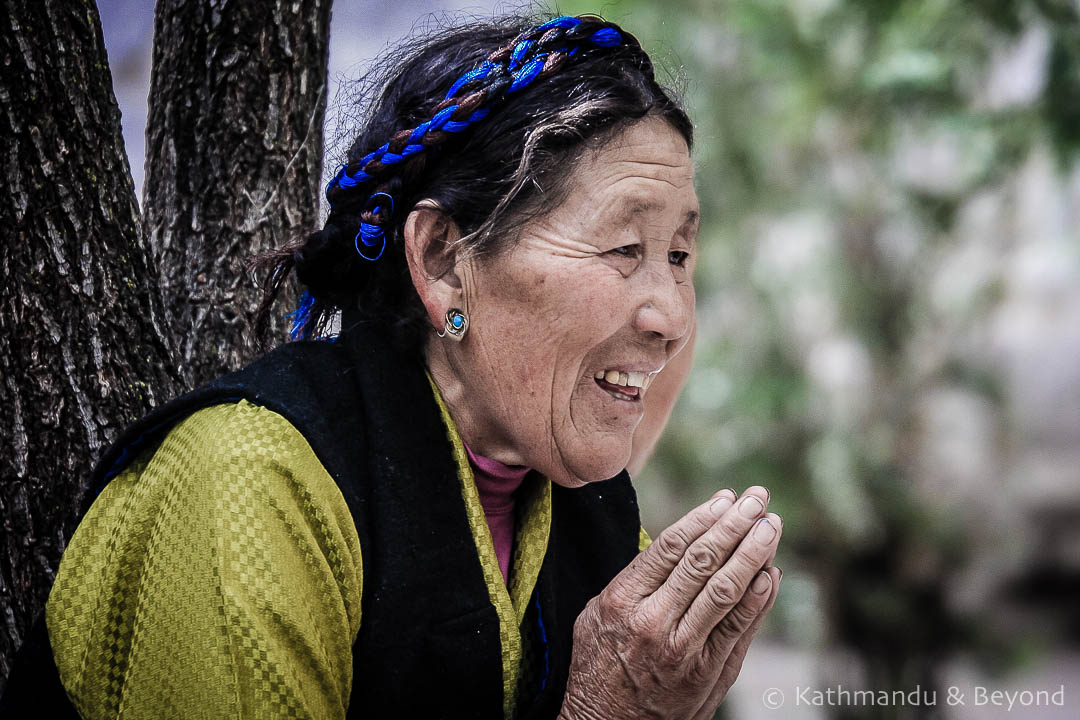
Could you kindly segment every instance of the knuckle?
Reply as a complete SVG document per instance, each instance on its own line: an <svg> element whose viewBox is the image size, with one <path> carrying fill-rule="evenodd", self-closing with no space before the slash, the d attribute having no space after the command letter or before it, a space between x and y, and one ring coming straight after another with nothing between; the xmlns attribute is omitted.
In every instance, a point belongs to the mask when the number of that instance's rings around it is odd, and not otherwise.
<svg viewBox="0 0 1080 720"><path fill-rule="evenodd" d="M704 543L695 543L687 550L686 557L689 567L702 573L714 571L719 568L722 563L722 559L715 549L709 545Z"/></svg>
<svg viewBox="0 0 1080 720"><path fill-rule="evenodd" d="M726 638L734 640L741 636L752 624L757 612L744 603L739 603L728 612L718 625L716 629Z"/></svg>
<svg viewBox="0 0 1080 720"><path fill-rule="evenodd" d="M740 538L744 534L751 523L752 522L737 512L728 512L720 519L720 527L727 538Z"/></svg>
<svg viewBox="0 0 1080 720"><path fill-rule="evenodd" d="M609 586L591 601L593 611L598 619L605 624L613 624L628 616L634 606L632 598L627 596L627 591L622 588L616 588Z"/></svg>
<svg viewBox="0 0 1080 720"><path fill-rule="evenodd" d="M660 666L670 668L675 667L679 667L684 659L685 649L678 647L672 643L664 643L651 650L653 661Z"/></svg>
<svg viewBox="0 0 1080 720"><path fill-rule="evenodd" d="M669 528L662 533L652 545L660 555L662 559L671 563L677 562L682 557L685 550L690 543L684 531L678 528Z"/></svg>
<svg viewBox="0 0 1080 720"><path fill-rule="evenodd" d="M587 645L587 641L594 635L594 623L583 614L576 619L572 631L572 642L575 647L583 647Z"/></svg>
<svg viewBox="0 0 1080 720"><path fill-rule="evenodd" d="M707 584L705 590L707 600L714 606L718 608L732 607L738 603L742 594L738 585L727 573L717 573Z"/></svg>
<svg viewBox="0 0 1080 720"><path fill-rule="evenodd" d="M718 680L719 670L705 663L695 663L687 670L687 678L692 686L712 685Z"/></svg>
<svg viewBox="0 0 1080 720"><path fill-rule="evenodd" d="M626 628L636 640L639 647L651 652L663 647L666 630L663 623L657 617L639 608L626 616Z"/></svg>
<svg viewBox="0 0 1080 720"><path fill-rule="evenodd" d="M639 609L629 614L627 621L627 626L632 635L648 640L652 638L656 632L657 624L654 618L651 615Z"/></svg>
<svg viewBox="0 0 1080 720"><path fill-rule="evenodd" d="M614 600L610 591L606 590L599 595L592 599L590 603L592 614L601 621L605 621L615 614L615 607L617 603Z"/></svg>
<svg viewBox="0 0 1080 720"><path fill-rule="evenodd" d="M587 603L585 607L575 620L574 625L574 632L576 633L583 629L595 624L598 616L597 599L593 598Z"/></svg>
<svg viewBox="0 0 1080 720"><path fill-rule="evenodd" d="M727 616L730 620L733 627L741 631L750 626L758 614L760 608L751 598L753 597L749 594L744 596L743 600L734 606Z"/></svg>
<svg viewBox="0 0 1080 720"><path fill-rule="evenodd" d="M600 621L607 621L613 616L617 614L618 603L614 594L606 590L590 601L591 605L590 609L593 616Z"/></svg>

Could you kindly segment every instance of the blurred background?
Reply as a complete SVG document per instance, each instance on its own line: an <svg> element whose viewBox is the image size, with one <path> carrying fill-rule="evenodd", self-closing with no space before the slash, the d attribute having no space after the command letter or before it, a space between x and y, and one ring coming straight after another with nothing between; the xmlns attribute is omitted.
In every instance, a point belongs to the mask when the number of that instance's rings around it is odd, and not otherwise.
<svg viewBox="0 0 1080 720"><path fill-rule="evenodd" d="M655 457L637 482L646 526L654 535L720 487L767 484L786 523L779 564L785 571L781 596L720 716L732 718L1080 718L1080 0L682 0L588 3L560 2L561 13L599 12L637 35L683 94L697 126L697 183L704 219L697 277L699 336L694 371ZM335 0L331 42L328 169L344 150L350 111L336 90L397 39L463 12L482 16L521 5L402 0L392 3ZM153 18L150 0L98 0L136 185L140 188ZM814 692L840 688L923 693L900 703L814 702ZM1015 693L1012 708L988 700L993 691ZM948 704L950 686L965 695L962 703Z"/></svg>

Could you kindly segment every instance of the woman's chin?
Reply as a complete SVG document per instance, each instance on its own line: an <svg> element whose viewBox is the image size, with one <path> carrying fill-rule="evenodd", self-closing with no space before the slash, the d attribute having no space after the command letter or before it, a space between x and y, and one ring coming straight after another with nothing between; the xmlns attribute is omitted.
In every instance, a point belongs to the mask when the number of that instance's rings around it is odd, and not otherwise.
<svg viewBox="0 0 1080 720"><path fill-rule="evenodd" d="M565 464L561 463L544 474L552 483L569 488L581 487L585 485L610 479L619 474L626 466L629 460L629 451L623 453L609 454L605 457L596 455L581 458L579 462L571 461Z"/></svg>

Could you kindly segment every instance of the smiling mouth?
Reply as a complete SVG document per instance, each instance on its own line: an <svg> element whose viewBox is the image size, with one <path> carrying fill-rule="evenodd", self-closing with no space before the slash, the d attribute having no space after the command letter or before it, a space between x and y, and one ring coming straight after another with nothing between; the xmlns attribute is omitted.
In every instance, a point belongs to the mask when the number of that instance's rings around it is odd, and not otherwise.
<svg viewBox="0 0 1080 720"><path fill-rule="evenodd" d="M596 384L617 400L633 402L640 401L656 373L636 372L624 372L613 370L597 371L594 377Z"/></svg>

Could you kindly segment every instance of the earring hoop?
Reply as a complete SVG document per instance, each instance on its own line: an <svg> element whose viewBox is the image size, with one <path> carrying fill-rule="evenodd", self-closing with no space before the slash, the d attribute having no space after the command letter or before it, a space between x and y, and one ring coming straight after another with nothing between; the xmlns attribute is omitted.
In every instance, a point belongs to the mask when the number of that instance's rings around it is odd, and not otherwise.
<svg viewBox="0 0 1080 720"><path fill-rule="evenodd" d="M464 312L457 308L451 308L447 310L445 317L445 326L443 332L437 332L438 337L443 338L448 336L452 339L460 342L468 329L468 319Z"/></svg>

